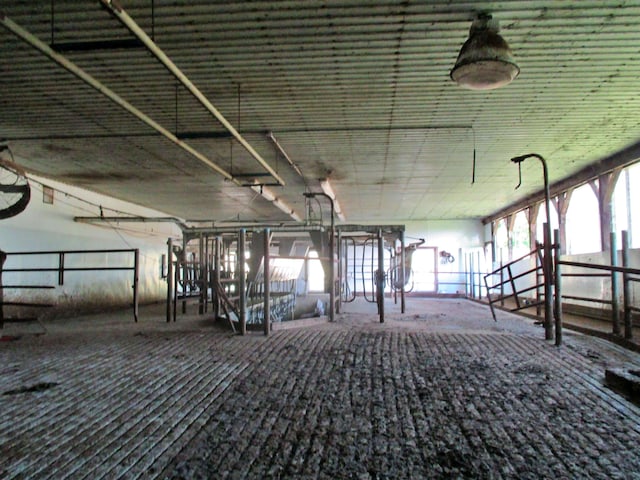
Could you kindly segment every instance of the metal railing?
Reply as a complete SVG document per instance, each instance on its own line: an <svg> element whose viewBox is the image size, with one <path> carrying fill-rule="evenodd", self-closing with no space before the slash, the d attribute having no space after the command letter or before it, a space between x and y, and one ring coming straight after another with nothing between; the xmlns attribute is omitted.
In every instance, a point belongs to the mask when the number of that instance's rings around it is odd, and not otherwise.
<svg viewBox="0 0 640 480"><path fill-rule="evenodd" d="M11 289L53 289L64 284L66 272L125 271L133 271L133 306L134 322L138 321L139 249L112 249L110 250L75 250L8 252L0 252L0 328L4 328L4 306L12 306L34 308L44 308L56 306L54 304L18 301L4 301L4 290ZM67 266L66 261L69 256L77 255L108 254L113 253L133 253L133 265L99 266ZM3 284L3 278L5 274L18 273L44 273L53 272L57 273L57 285L29 284ZM27 257L39 256L53 256L58 266L28 267L16 267L4 268L5 262L12 257Z"/></svg>
<svg viewBox="0 0 640 480"><path fill-rule="evenodd" d="M555 261L556 267L555 277L556 295L559 303L564 299L611 306L612 334L621 336L620 312L623 313L624 323L624 338L633 339L633 314L640 312L640 307L633 305L632 284L640 281L640 269L630 267L628 234L623 230L622 235L622 266L617 266L617 258L616 237L615 233L611 233L611 265L606 265L590 263L559 260ZM567 295L562 293L562 279L568 277L579 277L606 278L610 279L611 291L610 298L600 298L574 295ZM562 272L564 266L577 268L590 271L588 273L582 272ZM622 312L620 308L620 301L619 276L622 276ZM562 322L562 308L557 308L556 314ZM598 273L592 273L593 269Z"/></svg>
<svg viewBox="0 0 640 480"><path fill-rule="evenodd" d="M494 304L499 302L503 307L506 299L513 298L515 304L515 308L511 308L510 311L518 311L535 306L539 306L544 304L544 300L541 299L540 289L545 285L540 281L543 268L542 265L542 247L539 243L534 250L506 264L502 265L494 271L484 275L484 281L487 294L487 298L494 321L496 318ZM533 259L535 262L535 267L527 269L521 272L514 273L514 268L517 264L527 262L531 265ZM524 302L520 295L534 291L536 300L532 302ZM518 289L517 284L524 279L527 279L527 286L523 288ZM495 283L489 284L489 279L492 279L499 275L499 280ZM529 280L533 275L534 281ZM499 293L491 293L496 291L497 289Z"/></svg>

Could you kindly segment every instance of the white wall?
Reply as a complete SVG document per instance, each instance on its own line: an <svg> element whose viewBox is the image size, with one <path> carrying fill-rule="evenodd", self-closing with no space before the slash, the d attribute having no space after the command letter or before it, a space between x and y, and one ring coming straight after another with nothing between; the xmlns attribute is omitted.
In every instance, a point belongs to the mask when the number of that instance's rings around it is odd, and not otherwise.
<svg viewBox="0 0 640 480"><path fill-rule="evenodd" d="M26 210L14 217L0 221L0 249L8 253L34 251L125 249L140 249L139 299L141 303L162 300L166 295L166 282L161 277L162 255L167 253L167 237L182 238L179 228L171 223L131 223L127 222L87 224L73 221L75 216L100 216L100 205L104 216L118 216L124 212L138 216L168 216L163 213L39 177L30 176L31 200ZM116 306L127 306L131 304L133 275L131 271L66 272L63 286L58 286L57 272L17 273L6 272L3 277L3 284L24 284L55 285L55 290L5 289L5 300L56 303L58 311L92 309ZM83 254L65 256L65 265L75 267L133 266L133 254ZM27 268L58 267L58 255L19 256L9 255L4 268ZM43 203L42 183L55 189L53 205Z"/></svg>
<svg viewBox="0 0 640 480"><path fill-rule="evenodd" d="M477 252L483 250L485 239L485 227L480 220L434 220L430 221L412 222L406 224L405 243L409 244L415 241L413 237L425 239L424 247L436 247L439 252L445 251L453 255L456 260L452 263L441 263L438 257L438 274L439 280L438 293L449 293L464 292L464 286L456 283L465 281L465 275L459 272L464 272L469 267L465 264L467 255L471 252Z"/></svg>

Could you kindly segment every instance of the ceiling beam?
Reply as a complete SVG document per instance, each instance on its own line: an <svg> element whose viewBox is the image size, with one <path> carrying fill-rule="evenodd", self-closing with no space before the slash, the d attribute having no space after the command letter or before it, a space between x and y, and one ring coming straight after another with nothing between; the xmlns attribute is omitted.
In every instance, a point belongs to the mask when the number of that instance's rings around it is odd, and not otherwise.
<svg viewBox="0 0 640 480"><path fill-rule="evenodd" d="M0 22L5 28L62 67L124 109L200 161L227 179L238 185L241 185L231 174L197 150L178 138L168 130L99 81L64 56L56 52L46 44L0 12Z"/></svg>
<svg viewBox="0 0 640 480"><path fill-rule="evenodd" d="M258 162L284 187L285 181L260 155L222 114L164 52L124 10L115 0L101 0L101 3L111 11L147 48L193 95L231 134L245 149Z"/></svg>
<svg viewBox="0 0 640 480"><path fill-rule="evenodd" d="M640 160L640 141L589 165L583 168L577 172L557 182L553 183L550 187L550 194L552 197L583 184L593 180L604 174L614 170L623 168ZM483 224L489 223L521 210L544 199L544 188L533 193L482 219Z"/></svg>

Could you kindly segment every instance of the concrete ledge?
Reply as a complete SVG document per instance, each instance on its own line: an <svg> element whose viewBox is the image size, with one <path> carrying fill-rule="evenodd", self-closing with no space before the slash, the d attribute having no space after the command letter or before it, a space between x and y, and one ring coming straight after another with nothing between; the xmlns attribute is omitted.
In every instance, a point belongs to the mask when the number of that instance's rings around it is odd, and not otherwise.
<svg viewBox="0 0 640 480"><path fill-rule="evenodd" d="M605 369L605 384L612 389L622 394L635 403L640 403L640 370L636 369L622 368Z"/></svg>

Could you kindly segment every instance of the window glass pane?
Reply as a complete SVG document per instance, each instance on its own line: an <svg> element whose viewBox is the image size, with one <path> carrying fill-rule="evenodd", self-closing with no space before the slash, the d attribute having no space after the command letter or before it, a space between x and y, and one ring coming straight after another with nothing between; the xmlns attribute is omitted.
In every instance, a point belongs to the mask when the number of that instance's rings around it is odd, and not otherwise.
<svg viewBox="0 0 640 480"><path fill-rule="evenodd" d="M630 217L631 221L631 225L629 229L630 237L630 246L633 248L640 248L640 209L637 207L640 206L640 163L637 163L627 168L628 176L629 174L629 202L631 212Z"/></svg>
<svg viewBox="0 0 640 480"><path fill-rule="evenodd" d="M308 256L312 258L308 260L308 287L309 291L314 292L319 292L324 291L324 272L320 260L317 259L318 255L317 251L311 250Z"/></svg>
<svg viewBox="0 0 640 480"><path fill-rule="evenodd" d="M529 226L527 216L527 211L524 210L517 213L514 222L512 234L513 255L514 259L522 256L530 252L529 239Z"/></svg>
<svg viewBox="0 0 640 480"><path fill-rule="evenodd" d="M588 183L575 189L572 194L567 214L566 224L567 242L567 253L572 254L601 252L599 211L597 198L592 188Z"/></svg>
<svg viewBox="0 0 640 480"><path fill-rule="evenodd" d="M538 210L538 214L536 222L536 242L543 243L544 238L544 234L543 225L547 220L545 203L543 202L540 206ZM559 229L558 214L555 205L552 200L550 203L551 228L551 232L552 238L554 230ZM553 238L551 239L553 242Z"/></svg>

